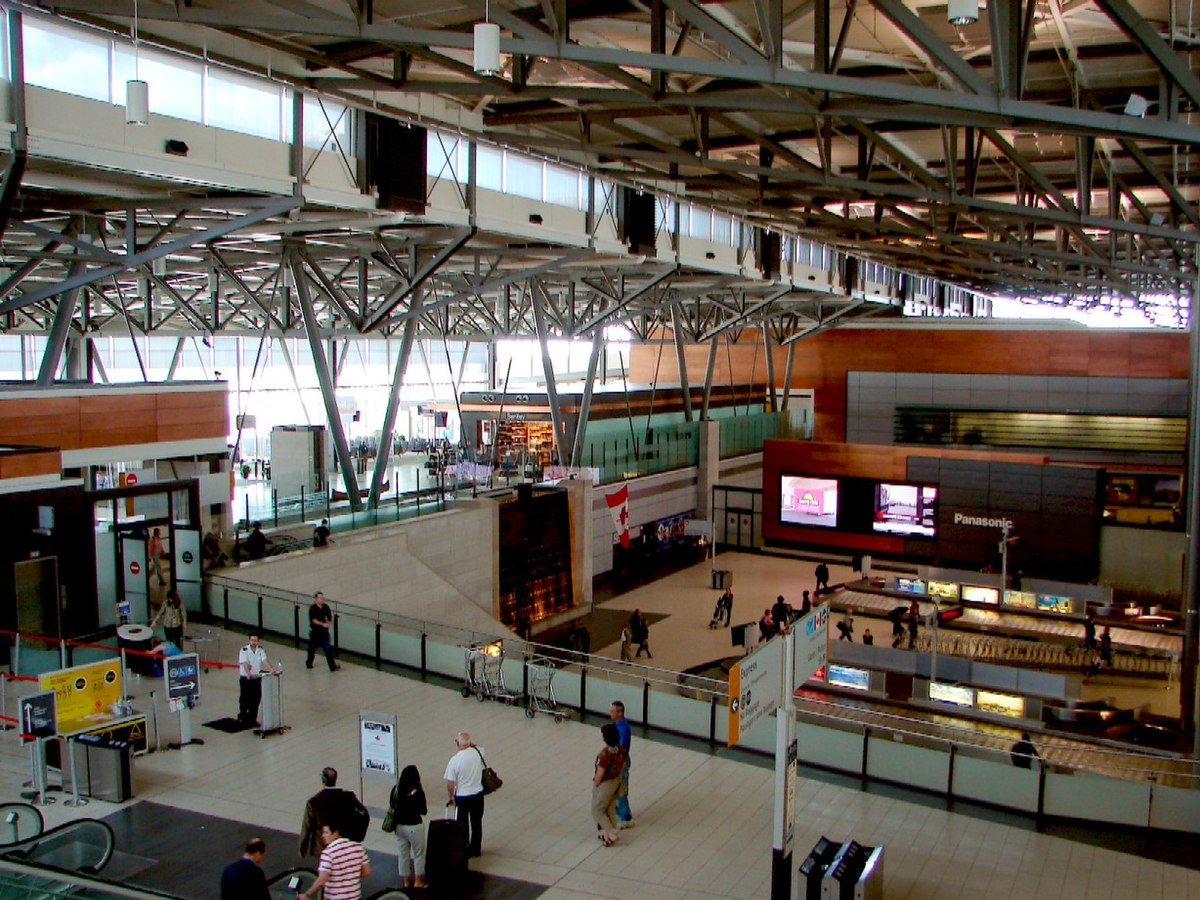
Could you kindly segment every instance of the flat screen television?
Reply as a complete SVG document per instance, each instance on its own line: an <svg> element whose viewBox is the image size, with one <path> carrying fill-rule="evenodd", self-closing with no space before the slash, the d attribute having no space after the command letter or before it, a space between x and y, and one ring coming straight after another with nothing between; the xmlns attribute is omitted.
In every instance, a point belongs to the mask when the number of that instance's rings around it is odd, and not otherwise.
<svg viewBox="0 0 1200 900"><path fill-rule="evenodd" d="M791 475L781 475L780 523L815 527L836 528L838 524L838 480Z"/></svg>
<svg viewBox="0 0 1200 900"><path fill-rule="evenodd" d="M872 528L875 532L934 538L936 531L937 486L894 483L877 483L874 490L874 511Z"/></svg>

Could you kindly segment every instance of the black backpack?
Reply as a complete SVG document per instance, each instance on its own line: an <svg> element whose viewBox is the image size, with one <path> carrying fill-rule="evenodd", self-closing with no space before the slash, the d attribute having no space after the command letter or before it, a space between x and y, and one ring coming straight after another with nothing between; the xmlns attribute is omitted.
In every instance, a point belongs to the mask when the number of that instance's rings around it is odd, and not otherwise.
<svg viewBox="0 0 1200 900"><path fill-rule="evenodd" d="M370 821L370 812L357 796L351 794L351 801L348 805L345 822L340 831L341 836L356 842L362 842L365 838L369 829Z"/></svg>

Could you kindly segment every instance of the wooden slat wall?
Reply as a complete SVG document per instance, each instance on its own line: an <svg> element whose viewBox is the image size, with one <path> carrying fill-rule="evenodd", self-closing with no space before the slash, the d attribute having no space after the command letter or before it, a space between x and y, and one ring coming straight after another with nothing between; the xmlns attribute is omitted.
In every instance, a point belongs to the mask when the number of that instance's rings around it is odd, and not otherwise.
<svg viewBox="0 0 1200 900"><path fill-rule="evenodd" d="M9 478L43 476L58 476L62 470L60 453L56 450L37 448L39 449L0 451L0 480Z"/></svg>
<svg viewBox="0 0 1200 900"><path fill-rule="evenodd" d="M6 398L0 393L0 442L57 447L66 450L198 439L225 438L229 428L226 391L206 389L201 391L151 393L115 392L99 394L91 391L74 397Z"/></svg>
<svg viewBox="0 0 1200 900"><path fill-rule="evenodd" d="M1181 333L1131 333L1012 330L901 329L834 329L801 340L797 347L791 387L814 389L815 417L814 440L839 441L845 437L846 375L851 371L913 372L1155 378L1187 378L1189 373L1188 335ZM764 383L765 365L761 334L747 329L738 345L718 349L713 385ZM640 384L652 381L658 348L652 344L632 346L629 380ZM686 365L691 383L703 385L708 353L707 345L686 347ZM773 349L775 372L781 380L786 366L787 349ZM679 380L673 359L662 364L660 380Z"/></svg>

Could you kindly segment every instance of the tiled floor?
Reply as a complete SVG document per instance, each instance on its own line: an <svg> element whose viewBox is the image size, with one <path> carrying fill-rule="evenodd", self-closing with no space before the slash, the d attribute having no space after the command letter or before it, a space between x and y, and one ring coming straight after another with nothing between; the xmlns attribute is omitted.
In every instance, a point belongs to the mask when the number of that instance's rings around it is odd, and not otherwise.
<svg viewBox="0 0 1200 900"><path fill-rule="evenodd" d="M544 898L756 898L770 895L771 769L731 754L634 733L631 800L637 823L612 850L599 845L588 813L592 762L600 743L598 724L525 717L520 708L462 699L454 689L347 663L338 673L302 666L303 649L267 644L268 652L283 662L287 733L263 739L196 727L206 745L149 754L136 760L137 799L246 823L242 831L194 834L195 851L210 859L234 860L244 839L264 828L295 835L306 798L316 789L321 766L334 765L343 773L342 785L358 789L357 713L363 708L399 716L401 762L417 764L433 805L442 796L441 776L457 730L471 731L505 780L504 790L488 800L484 823L484 855L472 865L482 872L544 886ZM938 803L890 789L869 791L805 777L798 788L796 864L821 835L885 846L885 895L891 900L910 898L1200 898L1200 872L992 820L1007 818L947 811ZM689 570L611 602L668 615L653 631L655 662L672 668L699 654L725 655L727 636L706 629L714 593L698 570ZM735 557L735 621L749 619L787 583L790 600L811 580L811 563ZM234 675L215 670L208 675L196 723L236 713L236 687ZM4 799L15 799L28 773L28 757L11 733L0 737ZM191 897L214 896L215 884L187 880L187 863L181 860L176 892ZM270 849L265 863L269 873L301 862L284 839ZM393 840L378 828L378 814L366 843L373 852L393 853ZM386 801L387 785L368 781L364 800L377 811ZM160 721L163 743L178 737L177 717L164 712ZM50 825L78 814L58 803L44 809ZM95 801L77 813L101 818L119 807ZM154 683L133 686L143 709ZM231 660L239 641L228 637L221 646Z"/></svg>

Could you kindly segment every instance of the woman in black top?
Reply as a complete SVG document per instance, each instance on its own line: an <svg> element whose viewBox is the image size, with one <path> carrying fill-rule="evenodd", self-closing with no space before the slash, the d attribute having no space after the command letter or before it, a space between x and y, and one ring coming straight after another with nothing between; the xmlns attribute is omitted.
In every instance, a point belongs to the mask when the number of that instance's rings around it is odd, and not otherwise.
<svg viewBox="0 0 1200 900"><path fill-rule="evenodd" d="M425 830L422 818L427 812L427 805L418 770L415 765L408 765L403 769L390 797L389 814L394 827L398 850L398 871L405 888L424 888L428 886L425 880L426 845Z"/></svg>

